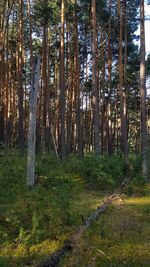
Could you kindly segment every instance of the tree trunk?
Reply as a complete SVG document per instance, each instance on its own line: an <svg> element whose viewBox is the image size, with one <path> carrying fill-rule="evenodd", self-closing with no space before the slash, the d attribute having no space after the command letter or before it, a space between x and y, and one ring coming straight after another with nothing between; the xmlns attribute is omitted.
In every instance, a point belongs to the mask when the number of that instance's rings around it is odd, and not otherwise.
<svg viewBox="0 0 150 267"><path fill-rule="evenodd" d="M143 176L146 182L148 178L147 161L147 124L146 97L146 93L145 74L145 30L144 15L145 17L144 8L144 0L141 0L140 3L140 87L141 105L141 140L142 158L142 164Z"/></svg>
<svg viewBox="0 0 150 267"><path fill-rule="evenodd" d="M5 72L4 55L4 51L5 29L5 14L7 6L5 5L7 4L6 0L4 1L3 2L3 7L1 11L0 18L0 126L1 124L0 131L0 142L4 142L4 114L5 116L4 107L4 101L3 97L4 91L3 92L5 85L4 86L5 80Z"/></svg>
<svg viewBox="0 0 150 267"><path fill-rule="evenodd" d="M27 168L27 184L29 187L33 187L35 183L35 153L36 135L36 119L37 101L38 92L39 82L39 77L40 63L40 59L38 56L35 60L35 64L33 72L31 88L30 96L29 117L29 123L28 142L28 149Z"/></svg>
<svg viewBox="0 0 150 267"><path fill-rule="evenodd" d="M30 40L29 38L30 46L30 67L32 70L33 62L33 50L32 35L32 25L31 10L31 0L28 0L28 12L29 26L29 36Z"/></svg>
<svg viewBox="0 0 150 267"><path fill-rule="evenodd" d="M97 51L98 53L97 44L97 31L96 8L96 0L92 0L92 94L93 92L92 99L93 115L93 119L94 137L94 150L95 154L100 154L100 124L99 107L99 103L98 84L97 73Z"/></svg>
<svg viewBox="0 0 150 267"><path fill-rule="evenodd" d="M44 18L43 33L43 48L42 73L42 79L43 83L42 90L42 143L42 152L45 153L46 151L47 146L46 141L46 137L47 121L48 103L48 25L47 16L46 13ZM44 0L44 9L46 10L48 6L48 0Z"/></svg>
<svg viewBox="0 0 150 267"><path fill-rule="evenodd" d="M111 40L111 29L112 31L111 22L111 18L110 18L109 22L108 31L108 96L107 113L107 130L108 148L108 154L111 154L112 152L112 129L111 106L111 83L112 61L112 57ZM109 11L111 17L112 10L112 0L110 0L109 3Z"/></svg>
<svg viewBox="0 0 150 267"><path fill-rule="evenodd" d="M123 72L122 55L122 34L123 36L122 29L122 22L123 24L122 17L122 9L121 2L122 1L118 0L118 7L119 25L119 85L120 103L120 108L121 126L121 149L125 156L127 157L128 153L127 135L127 128L126 111L126 106L125 95L123 87Z"/></svg>
<svg viewBox="0 0 150 267"><path fill-rule="evenodd" d="M19 38L18 55L18 97L19 105L18 103L19 108L19 112L18 129L18 138L19 150L22 151L23 151L24 147L24 135L23 120L24 116L23 103L24 94L23 89L23 52L23 0L20 0L20 7L19 24Z"/></svg>
<svg viewBox="0 0 150 267"><path fill-rule="evenodd" d="M74 24L75 46L75 60L74 64L75 70L75 81L76 99L76 118L77 136L77 150L80 157L84 156L83 155L83 149L82 134L81 117L81 109L80 92L80 67L79 50L79 46L78 39L79 41L78 31L78 27L77 10L77 0L75 0L75 4L74 19Z"/></svg>
<svg viewBox="0 0 150 267"><path fill-rule="evenodd" d="M64 62L64 33L65 15L65 0L61 0L61 39L60 56L60 112L61 130L61 156L63 160L65 157L65 121L65 79Z"/></svg>
<svg viewBox="0 0 150 267"><path fill-rule="evenodd" d="M106 93L105 74L105 43L104 45L105 36L104 32L101 32L101 43L102 41L101 48L101 54L100 52L101 58L101 77L101 81L99 80L99 85L100 83L101 82L101 86L102 85L100 89L101 89L101 97L102 101L101 114L101 152L102 154L106 152L106 146L107 148L106 139L106 101L105 97Z"/></svg>

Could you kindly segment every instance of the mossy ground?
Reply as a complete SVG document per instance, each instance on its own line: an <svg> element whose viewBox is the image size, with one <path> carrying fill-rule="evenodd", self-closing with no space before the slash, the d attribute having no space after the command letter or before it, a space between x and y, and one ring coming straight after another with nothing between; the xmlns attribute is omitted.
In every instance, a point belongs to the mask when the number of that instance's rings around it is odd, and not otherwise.
<svg viewBox="0 0 150 267"><path fill-rule="evenodd" d="M65 162L59 162L53 157L49 155L41 156L37 154L36 167L37 183L33 190L28 190L26 186L26 156L21 156L15 151L11 152L9 151L1 154L0 163L0 267L21 267L34 266L60 247L67 238L78 228L81 223L81 214L86 218L92 213L101 202L105 194L109 194L119 184L121 177L125 177L130 174L131 178L133 177L133 164L127 167L123 159L115 157L98 159L92 156L87 157L83 160L73 158ZM138 178L128 186L127 191L131 194L135 191L145 195L145 197L129 198L125 199L125 203L122 207L116 206L110 208L107 213L91 226L73 252L69 254L60 264L60 266L124 266L150 266L149 249L150 242L149 238L150 234L149 217L150 212L149 203L150 199L149 194L149 188L145 188L142 179Z"/></svg>
<svg viewBox="0 0 150 267"><path fill-rule="evenodd" d="M44 259L62 245L64 240L66 240L70 235L81 223L81 213L83 216L87 216L100 204L101 198L101 194L92 190L86 189L85 183L81 176L69 171L65 164L60 163L51 156L37 156L37 164L36 169L38 180L34 190L28 190L25 183L26 179L26 157L21 157L16 153L6 153L1 156L0 167L0 252L0 267L14 267L33 266Z"/></svg>
<svg viewBox="0 0 150 267"><path fill-rule="evenodd" d="M96 222L94 222L81 239L80 242L75 248L72 253L69 253L67 257L59 264L59 267L79 267L107 267L111 266L120 267L150 267L150 195L145 197L140 197L136 198L132 197L124 199L124 204L122 205L115 204L109 208L107 212L100 217Z"/></svg>

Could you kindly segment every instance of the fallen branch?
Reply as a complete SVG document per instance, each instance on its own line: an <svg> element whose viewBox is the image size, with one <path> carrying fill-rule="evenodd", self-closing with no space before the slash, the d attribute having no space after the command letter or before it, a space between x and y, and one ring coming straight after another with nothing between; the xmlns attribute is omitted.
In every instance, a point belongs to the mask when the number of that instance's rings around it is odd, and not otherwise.
<svg viewBox="0 0 150 267"><path fill-rule="evenodd" d="M106 201L104 201L102 205L99 206L95 212L91 214L85 222L85 223L81 225L77 231L71 235L70 239L66 240L61 248L52 254L48 259L36 266L37 267L56 267L60 260L67 252L72 250L75 246L80 238L84 233L89 226L90 226L92 222L99 218L107 209L110 204L115 201L121 200L122 201L119 195L118 194L114 194L106 199Z"/></svg>

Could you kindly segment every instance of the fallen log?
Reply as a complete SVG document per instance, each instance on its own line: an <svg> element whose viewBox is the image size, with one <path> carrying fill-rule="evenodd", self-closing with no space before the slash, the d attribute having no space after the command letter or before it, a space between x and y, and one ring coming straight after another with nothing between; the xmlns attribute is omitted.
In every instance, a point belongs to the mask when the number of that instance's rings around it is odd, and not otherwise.
<svg viewBox="0 0 150 267"><path fill-rule="evenodd" d="M114 194L106 199L97 209L94 213L91 214L85 222L85 223L80 226L75 233L73 233L69 239L65 241L62 247L55 252L48 258L43 262L37 265L36 267L56 267L60 260L65 254L73 249L77 243L80 238L91 224L94 221L100 217L107 209L110 204L117 200L121 200L121 202L123 202L118 194Z"/></svg>

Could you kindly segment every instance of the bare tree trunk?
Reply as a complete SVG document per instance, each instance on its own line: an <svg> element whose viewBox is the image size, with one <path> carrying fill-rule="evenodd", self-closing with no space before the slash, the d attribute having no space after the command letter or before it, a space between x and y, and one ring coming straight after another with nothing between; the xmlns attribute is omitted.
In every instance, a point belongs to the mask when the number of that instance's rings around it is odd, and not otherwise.
<svg viewBox="0 0 150 267"><path fill-rule="evenodd" d="M99 102L98 97L99 99L98 89L97 64L97 51L98 53L97 46L97 34L96 9L96 0L92 0L92 91L93 93L92 98L93 116L94 137L94 150L95 154L100 154L100 129Z"/></svg>
<svg viewBox="0 0 150 267"><path fill-rule="evenodd" d="M30 46L30 68L32 68L33 62L33 51L32 36L32 25L31 10L31 0L28 0L28 12L29 26L29 34L30 40L29 38Z"/></svg>
<svg viewBox="0 0 150 267"><path fill-rule="evenodd" d="M125 156L129 155L128 154L127 134L127 128L126 111L126 98L123 87L123 72L122 55L122 34L123 36L122 29L122 22L123 24L122 17L122 11L121 0L118 0L118 6L119 24L119 85L120 103L120 108L121 126L121 149Z"/></svg>
<svg viewBox="0 0 150 267"><path fill-rule="evenodd" d="M47 112L48 94L48 75L47 70L48 72L47 65L47 24L45 21L45 24L43 28L43 62L42 66L43 66L42 74L43 78L43 89L42 100L43 104L42 111L43 111L42 118L42 152L45 153L46 149L46 138L47 116Z"/></svg>
<svg viewBox="0 0 150 267"><path fill-rule="evenodd" d="M74 64L75 70L75 81L76 99L76 118L77 136L77 141L78 153L81 158L83 155L83 150L82 133L81 116L81 109L80 92L80 66L79 51L79 47L78 38L79 40L78 31L78 27L77 10L77 0L75 0L75 5L74 20L74 24L75 46L75 60Z"/></svg>
<svg viewBox="0 0 150 267"><path fill-rule="evenodd" d="M101 69L102 75L101 73L102 78L101 83L101 97L102 101L101 114L101 152L102 154L107 151L106 146L107 148L106 139L106 102L105 95L106 91L105 76L105 44L103 43L105 38L105 34L103 31L101 34L101 43L102 41L101 50ZM100 80L99 83L100 85Z"/></svg>
<svg viewBox="0 0 150 267"><path fill-rule="evenodd" d="M42 82L43 80L42 89L42 134L41 142L42 148L42 152L45 153L46 151L47 146L46 141L46 137L47 121L48 103L48 25L47 16L46 13L44 17L43 32L43 48L42 67ZM48 0L44 0L43 3L45 11L46 10L48 5Z"/></svg>
<svg viewBox="0 0 150 267"><path fill-rule="evenodd" d="M147 160L147 120L146 101L146 92L145 73L145 34L144 15L145 17L144 8L144 0L141 0L140 3L140 87L141 105L141 140L142 158L142 166L143 176L146 182L148 179Z"/></svg>
<svg viewBox="0 0 150 267"><path fill-rule="evenodd" d="M72 126L73 114L73 110L72 112L73 108L73 64L71 56L71 50L70 52L70 70L71 80L69 86L70 86L70 90L68 90L68 103L67 107L68 105L67 116L67 153L69 154L71 151L71 145L72 139L71 141L72 131Z"/></svg>
<svg viewBox="0 0 150 267"><path fill-rule="evenodd" d="M66 154L65 151L65 80L64 63L64 33L65 15L65 0L61 0L61 39L60 56L60 112L61 130L61 155L62 159L64 159Z"/></svg>
<svg viewBox="0 0 150 267"><path fill-rule="evenodd" d="M37 100L39 84L39 77L40 63L40 59L38 56L35 60L35 64L33 72L31 88L30 96L29 117L29 123L28 142L28 149L27 168L27 184L29 187L33 187L35 183L35 153L36 135L36 116L37 104Z"/></svg>
<svg viewBox="0 0 150 267"><path fill-rule="evenodd" d="M23 55L23 0L20 0L20 7L19 24L19 39L18 56L18 94L19 108L19 112L18 129L18 138L19 150L22 151L23 151L24 145L24 133L23 120L24 116L23 103L24 94L23 83L23 62L24 64Z"/></svg>
<svg viewBox="0 0 150 267"><path fill-rule="evenodd" d="M107 113L108 124L107 127L108 147L108 154L111 154L112 152L112 129L111 106L111 81L112 63L112 57L111 40L111 31L112 29L111 24L111 20L110 18L108 29L108 96ZM110 0L109 3L109 9L110 15L111 17L112 7L112 0Z"/></svg>
<svg viewBox="0 0 150 267"><path fill-rule="evenodd" d="M4 54L4 50L5 34L5 14L7 7L7 0L3 1L3 8L1 9L0 18L0 126L1 124L0 131L0 142L4 142L4 124L5 126L4 119L5 113L4 109L5 109L4 101L3 97L5 84L5 67L4 58L5 58Z"/></svg>

